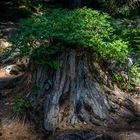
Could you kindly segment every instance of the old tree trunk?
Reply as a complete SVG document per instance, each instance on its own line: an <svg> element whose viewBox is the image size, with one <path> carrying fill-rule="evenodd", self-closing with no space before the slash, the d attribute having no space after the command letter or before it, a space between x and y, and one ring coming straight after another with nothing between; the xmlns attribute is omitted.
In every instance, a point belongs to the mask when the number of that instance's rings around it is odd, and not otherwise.
<svg viewBox="0 0 140 140"><path fill-rule="evenodd" d="M102 131L110 130L133 129L133 123L137 122L137 129L139 129L140 105L138 98L131 96L127 93L123 92L115 85L111 81L108 73L103 66L104 61L99 58L96 53L92 53L83 49L79 50L66 48L68 49L63 53L56 56L60 64L59 68L57 70L53 70L46 66L41 66L37 65L29 64L29 69L23 76L22 80L17 80L17 85L16 92L21 90L25 92L26 96L30 101L31 105L36 113L31 113L35 119L38 115L40 119L41 118L40 122L42 123L46 131L69 130L73 129L80 130L91 130L102 129ZM78 137L80 134L75 135ZM83 136L86 137L85 133Z"/></svg>

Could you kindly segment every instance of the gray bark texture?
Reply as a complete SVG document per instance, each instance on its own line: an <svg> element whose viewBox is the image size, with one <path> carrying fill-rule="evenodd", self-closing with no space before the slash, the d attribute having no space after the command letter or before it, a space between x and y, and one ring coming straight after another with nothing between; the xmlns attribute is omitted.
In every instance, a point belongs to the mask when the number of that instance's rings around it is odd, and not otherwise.
<svg viewBox="0 0 140 140"><path fill-rule="evenodd" d="M32 92L30 92L29 97L31 101L35 102L36 109L38 105L38 102L43 101L44 115L44 126L47 131L53 131L60 127L64 123L69 125L86 124L93 126L93 125L98 126L110 127L114 126L114 128L121 127L128 125L129 127L129 123L138 119L140 115L140 108L139 97L133 97L126 93L121 91L117 86L113 85L109 77L109 74L104 70L100 64L101 60L97 57L96 53L91 55L91 53L83 51L69 50L64 53L58 57L60 64L59 68L57 70L51 71L46 67L36 67L31 70L33 75L32 77L35 85L40 85L42 88L38 92L35 97L32 96Z"/></svg>
<svg viewBox="0 0 140 140"><path fill-rule="evenodd" d="M43 123L45 130L54 132L57 128L62 129L68 129L72 127L76 127L77 129L81 129L85 127L89 129L100 127L104 129L110 129L114 130L121 129L133 129L133 122L137 122L136 129L140 129L139 121L140 117L140 95L133 96L128 93L123 92L115 85L111 82L110 77L108 73L103 67L103 61L98 57L96 53L91 53L84 50L67 49L64 53L56 57L60 64L59 68L57 70L53 70L46 66L41 66L37 65L29 64L29 70L24 74L20 75L6 83L6 79L0 79L0 93L6 93L23 92L29 100L32 107L38 115L42 117L38 120ZM15 84L11 81L15 80ZM10 83L10 87L8 86ZM34 113L31 114L34 115Z"/></svg>

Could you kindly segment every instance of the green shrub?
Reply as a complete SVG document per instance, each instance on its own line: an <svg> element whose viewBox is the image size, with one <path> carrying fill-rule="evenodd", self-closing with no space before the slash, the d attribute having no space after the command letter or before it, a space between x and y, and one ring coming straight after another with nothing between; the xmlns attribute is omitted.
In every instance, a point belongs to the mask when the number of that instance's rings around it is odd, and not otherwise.
<svg viewBox="0 0 140 140"><path fill-rule="evenodd" d="M39 61L40 64L48 63L54 62L54 55L63 50L63 48L67 46L75 47L84 47L88 49L93 49L103 57L108 59L123 60L127 56L128 52L127 42L124 41L115 34L115 30L110 22L111 17L105 13L101 13L97 11L85 8L77 9L73 11L66 10L62 9L53 9L47 11L44 15L24 20L22 23L21 29L13 47L14 48L20 51L21 56L29 56L35 62ZM55 64L56 66L56 61Z"/></svg>
<svg viewBox="0 0 140 140"><path fill-rule="evenodd" d="M119 73L113 72L115 73L112 73L111 77L112 81L116 83L120 89L125 90L129 89L128 88L127 85L128 87L128 83L124 77Z"/></svg>
<svg viewBox="0 0 140 140"><path fill-rule="evenodd" d="M136 36L135 34L134 43L136 48L136 52L137 50L139 54L140 53L140 31L138 32L137 32ZM139 30L139 29L138 28L138 30ZM139 55L139 56L140 56L140 55Z"/></svg>
<svg viewBox="0 0 140 140"><path fill-rule="evenodd" d="M118 87L124 90L128 90L129 91L134 90L136 85L140 83L140 71L137 66L138 65L133 65L129 67L128 70L128 74L127 72L128 76L128 79L125 78L122 74L118 72L118 73L116 72L112 73L111 76L112 81L117 82L115 83L119 86Z"/></svg>
<svg viewBox="0 0 140 140"><path fill-rule="evenodd" d="M131 84L135 85L139 83L140 83L140 72L137 66L136 65L132 65L129 69L129 80Z"/></svg>
<svg viewBox="0 0 140 140"><path fill-rule="evenodd" d="M16 106L15 106L13 111L18 114L22 113L24 111L29 107L29 103L28 100L20 96L22 95L19 94L15 96L14 99L16 103Z"/></svg>

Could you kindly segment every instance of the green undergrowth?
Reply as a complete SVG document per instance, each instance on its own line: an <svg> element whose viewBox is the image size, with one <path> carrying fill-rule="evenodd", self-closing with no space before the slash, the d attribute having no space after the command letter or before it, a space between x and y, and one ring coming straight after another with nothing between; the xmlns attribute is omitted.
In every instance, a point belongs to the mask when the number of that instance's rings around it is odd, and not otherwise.
<svg viewBox="0 0 140 140"><path fill-rule="evenodd" d="M119 73L116 72L112 73L111 79L116 83L117 83L117 84L119 88L124 90L127 91L131 91L135 90L135 86L140 83L140 72L137 66L138 65L133 65L129 67L128 66L128 70L127 75L125 75L121 73L117 72Z"/></svg>
<svg viewBox="0 0 140 140"><path fill-rule="evenodd" d="M123 40L120 35L116 34L116 30L111 22L112 18L108 14L97 11L87 8L77 9L72 11L64 9L48 9L45 14L24 20L23 20L21 24L21 28L19 31L19 35L13 42L12 51L20 51L20 57L24 56L29 57L32 63L42 64L46 64L53 68L57 68L59 66L59 62L57 62L56 55L62 52L68 46L74 48L82 47L96 51L100 56L107 59L123 61L124 58L128 55L129 51L128 46L128 42Z"/></svg>
<svg viewBox="0 0 140 140"><path fill-rule="evenodd" d="M137 54L137 55L140 60L140 29L138 29L139 33L138 31L137 33L133 41L134 41L135 46L134 50ZM139 65L140 65L140 64L139 63Z"/></svg>
<svg viewBox="0 0 140 140"><path fill-rule="evenodd" d="M16 94L14 97L15 104L16 102L14 109L13 107L13 112L20 115L21 115L25 110L26 112L29 107L29 101L24 97L22 97L22 94L18 93L20 94Z"/></svg>

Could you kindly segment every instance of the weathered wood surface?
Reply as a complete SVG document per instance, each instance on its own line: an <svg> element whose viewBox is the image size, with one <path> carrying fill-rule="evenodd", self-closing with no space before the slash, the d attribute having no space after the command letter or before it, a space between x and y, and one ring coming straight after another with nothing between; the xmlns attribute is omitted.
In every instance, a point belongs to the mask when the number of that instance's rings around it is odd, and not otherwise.
<svg viewBox="0 0 140 140"><path fill-rule="evenodd" d="M57 131L57 127L58 128L63 130L76 127L78 129L83 129L84 127L88 129L92 129L97 127L102 128L106 131L112 130L117 131L125 129L132 130L134 129L139 130L140 128L140 95L134 96L127 93L123 92L115 85L111 81L108 72L104 70L101 64L101 60L98 58L96 54L92 54L88 52L82 51L71 50L67 50L61 55L57 56L60 63L58 70L53 70L46 66L42 66L29 64L29 68L21 78L21 80L17 81L17 85L10 88L7 92L18 91L24 91L32 106L34 110L38 114L40 123L44 122L43 123L46 131ZM34 94L34 87L39 87ZM134 122L138 125L133 126ZM0 88L0 92L4 91ZM33 117L37 117L32 113Z"/></svg>
<svg viewBox="0 0 140 140"><path fill-rule="evenodd" d="M62 55L57 58L60 62L60 67L55 71L51 71L45 67L37 67L32 69L33 76L33 80L35 85L40 85L42 88L38 92L36 97L32 97L32 93L30 92L29 96L34 102L38 102L42 99L44 103L44 125L45 129L49 131L53 131L65 122L70 125L76 125L79 123L85 123L91 126L93 125L102 126L112 127L116 128L120 126L120 127L129 126L129 123L135 121L139 118L140 114L140 107L139 96L135 98L131 96L127 93L123 92L112 83L107 72L103 71L103 70L99 63L100 63L96 55L90 56L90 53L77 52L74 50L68 50ZM37 103L36 106L37 109Z"/></svg>

